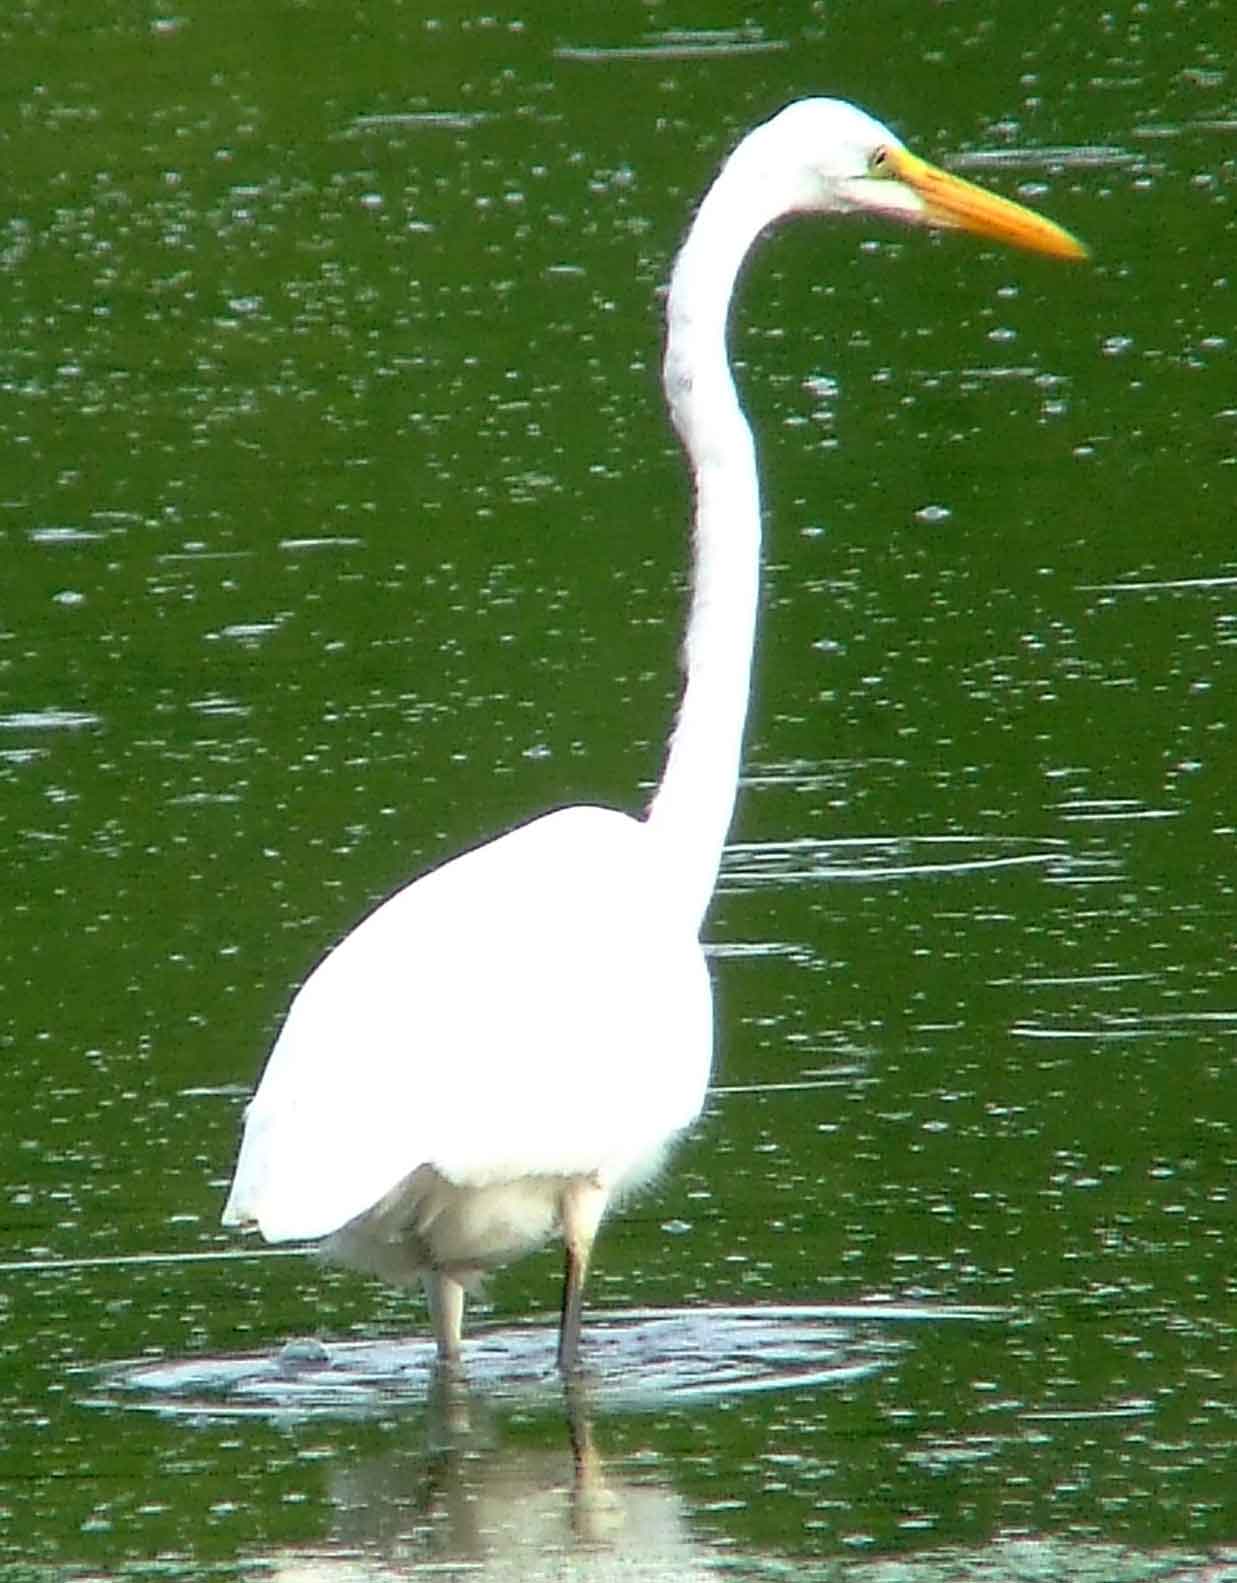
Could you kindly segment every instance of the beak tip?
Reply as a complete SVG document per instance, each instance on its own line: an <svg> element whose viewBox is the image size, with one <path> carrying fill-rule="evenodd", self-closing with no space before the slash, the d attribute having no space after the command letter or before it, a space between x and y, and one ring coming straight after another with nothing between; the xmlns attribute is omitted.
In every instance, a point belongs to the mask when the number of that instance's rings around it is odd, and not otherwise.
<svg viewBox="0 0 1237 1583"><path fill-rule="evenodd" d="M1057 254L1063 261L1083 263L1091 261L1093 255L1090 247L1071 233L1063 230L1059 250Z"/></svg>

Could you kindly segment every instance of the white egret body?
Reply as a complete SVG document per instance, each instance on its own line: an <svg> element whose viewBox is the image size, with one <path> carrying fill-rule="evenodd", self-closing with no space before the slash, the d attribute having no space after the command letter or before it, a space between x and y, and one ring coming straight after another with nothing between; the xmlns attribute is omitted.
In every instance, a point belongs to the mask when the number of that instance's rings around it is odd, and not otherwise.
<svg viewBox="0 0 1237 1583"><path fill-rule="evenodd" d="M685 648L685 688L663 778L644 819L592 806L553 811L419 878L376 909L317 966L295 998L249 1110L224 1224L257 1226L268 1240L320 1239L333 1257L395 1281L423 1280L440 1354L458 1353L464 1292L486 1273L561 1234L567 1258L559 1357L564 1370L577 1362L581 1294L594 1236L605 1211L650 1180L704 1103L712 1052L711 990L699 938L735 803L760 586L760 496L754 445L727 366L726 327L734 286L749 247L770 223L791 214L870 212L924 225L952 226L1070 259L1086 250L1051 222L919 161L873 118L838 100L795 103L741 141L703 201L673 270L667 310L665 393L695 479L694 580Z"/></svg>

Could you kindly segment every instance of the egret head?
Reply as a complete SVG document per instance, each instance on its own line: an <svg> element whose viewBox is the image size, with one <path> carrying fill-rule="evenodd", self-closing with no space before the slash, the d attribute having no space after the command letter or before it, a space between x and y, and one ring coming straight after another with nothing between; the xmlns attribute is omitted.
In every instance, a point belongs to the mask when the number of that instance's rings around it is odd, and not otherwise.
<svg viewBox="0 0 1237 1583"><path fill-rule="evenodd" d="M859 108L840 100L817 98L794 102L774 117L739 149L753 159L752 177L784 189L783 210L823 214L871 213L915 225L964 230L1005 244L1072 260L1087 258L1088 249L1063 228L1020 205L939 168L911 153L889 129Z"/></svg>

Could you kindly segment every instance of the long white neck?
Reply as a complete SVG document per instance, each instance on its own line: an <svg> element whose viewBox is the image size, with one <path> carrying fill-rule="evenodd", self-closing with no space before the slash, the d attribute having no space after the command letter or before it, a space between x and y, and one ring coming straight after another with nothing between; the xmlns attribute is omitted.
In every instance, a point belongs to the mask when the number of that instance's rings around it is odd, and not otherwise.
<svg viewBox="0 0 1237 1583"><path fill-rule="evenodd" d="M676 900L700 927L712 895L735 804L750 686L760 581L761 505L754 439L738 399L728 363L726 336L729 307L743 259L763 228L789 207L765 168L744 143L724 167L703 202L674 267L668 299L664 386L672 417L687 453L695 485L692 594L684 648L685 686L663 776L648 813L648 823L661 841Z"/></svg>

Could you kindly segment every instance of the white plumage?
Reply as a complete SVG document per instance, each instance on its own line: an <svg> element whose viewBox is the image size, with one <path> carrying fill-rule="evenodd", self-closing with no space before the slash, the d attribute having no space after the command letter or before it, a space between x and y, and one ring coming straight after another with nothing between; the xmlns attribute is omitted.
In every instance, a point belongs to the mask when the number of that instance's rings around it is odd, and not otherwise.
<svg viewBox="0 0 1237 1583"><path fill-rule="evenodd" d="M685 689L664 775L645 820L590 806L554 811L417 879L373 912L318 965L295 998L250 1108L224 1223L257 1226L269 1240L323 1239L327 1253L391 1280L425 1282L440 1354L458 1352L464 1292L481 1276L559 1234L567 1254L559 1359L565 1370L577 1361L582 1289L595 1233L606 1210L649 1181L703 1104L712 1056L711 991L699 937L733 810L747 705L759 588L760 500L755 448L728 369L725 329L735 282L750 245L770 223L788 214L868 212L913 223L958 227L1065 258L1081 258L1086 250L1052 223L915 159L881 123L841 101L809 100L791 106L742 141L705 197L674 268L667 307L666 396L696 483L693 595L685 646Z"/></svg>
<svg viewBox="0 0 1237 1583"><path fill-rule="evenodd" d="M493 1188L524 1177L535 1160L539 1177L605 1176L618 1194L642 1184L658 1168L670 1138L697 1116L708 1079L711 1007L703 954L692 933L646 907L664 869L646 826L616 811L580 806L548 814L423 876L375 910L326 957L297 994L250 1109L226 1218L253 1220L269 1240L323 1237L372 1208L420 1164L469 1189ZM479 1269L507 1261L482 1256ZM634 978L643 993L626 992Z"/></svg>

